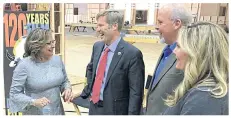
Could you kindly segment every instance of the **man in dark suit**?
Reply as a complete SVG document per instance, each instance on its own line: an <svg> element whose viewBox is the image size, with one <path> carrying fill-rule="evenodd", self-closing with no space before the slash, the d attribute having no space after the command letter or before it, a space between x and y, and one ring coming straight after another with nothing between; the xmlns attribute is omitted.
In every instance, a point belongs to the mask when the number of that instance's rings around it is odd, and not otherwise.
<svg viewBox="0 0 231 118"><path fill-rule="evenodd" d="M103 12L100 12L97 16L97 28L96 30L99 36L102 40L95 43L93 47L93 50L90 63L88 65L88 71L87 73L88 83L85 87L80 96L85 99L89 97L90 101L89 115L139 115L142 103L144 84L145 69L144 65L143 58L141 51L132 45L124 41L120 36L120 31L122 27L123 23L123 15L117 11L107 10Z"/></svg>
<svg viewBox="0 0 231 118"><path fill-rule="evenodd" d="M172 93L172 92L176 87L183 79L183 72L175 68L176 57L175 56L172 52L176 46L177 34L182 25L186 25L191 22L192 18L190 13L188 13L186 9L182 6L178 4L167 4L160 9L158 13L158 18L157 16L158 24L157 29L160 33L164 40L167 45L164 49L160 56L154 72L152 80L151 80L147 95L147 99L146 104L147 102L146 111L145 115L160 115L167 107L164 103L164 99L166 99L167 95Z"/></svg>

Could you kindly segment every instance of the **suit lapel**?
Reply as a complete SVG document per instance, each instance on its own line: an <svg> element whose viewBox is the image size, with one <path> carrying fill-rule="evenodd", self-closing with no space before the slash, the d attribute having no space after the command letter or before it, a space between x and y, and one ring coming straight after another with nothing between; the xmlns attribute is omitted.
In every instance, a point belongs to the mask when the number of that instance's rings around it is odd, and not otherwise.
<svg viewBox="0 0 231 118"><path fill-rule="evenodd" d="M111 76L116 66L123 55L123 53L124 43L125 43L123 39L121 39L120 42L119 42L117 47L114 53L111 63L109 67L107 76L105 86L105 88L107 84L110 79Z"/></svg>
<svg viewBox="0 0 231 118"><path fill-rule="evenodd" d="M173 65L176 60L175 54L172 53L171 56L170 54L166 61L164 67L161 71L157 79L157 82L152 86L154 86L152 90L154 90L154 89L158 83L168 71Z"/></svg>
<svg viewBox="0 0 231 118"><path fill-rule="evenodd" d="M95 48L95 50L94 54L95 52L94 57L95 57L93 61L93 79L95 79L96 71L99 60L104 47L104 43L102 43L104 42L100 43L98 47Z"/></svg>
<svg viewBox="0 0 231 118"><path fill-rule="evenodd" d="M163 55L163 51L162 50L161 56L159 58L157 63L152 77L151 82L149 86L149 92L152 88L152 84L154 79L153 78L156 70L160 62Z"/></svg>

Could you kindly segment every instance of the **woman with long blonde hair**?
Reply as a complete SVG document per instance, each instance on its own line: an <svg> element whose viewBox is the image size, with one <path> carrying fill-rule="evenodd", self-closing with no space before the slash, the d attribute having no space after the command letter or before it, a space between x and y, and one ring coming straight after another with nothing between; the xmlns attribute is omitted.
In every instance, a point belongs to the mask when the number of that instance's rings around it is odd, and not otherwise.
<svg viewBox="0 0 231 118"><path fill-rule="evenodd" d="M182 114L186 115L223 115L228 114L228 81L229 65L228 61L229 57L228 51L229 47L227 33L219 26L215 24L207 22L197 22L199 23L192 24L188 26L182 27L177 40L177 46L174 51L177 59L176 69L184 70L184 78L183 80L174 91L173 94L168 95L166 99L164 99L165 103L169 108L162 114L169 115L178 115Z"/></svg>

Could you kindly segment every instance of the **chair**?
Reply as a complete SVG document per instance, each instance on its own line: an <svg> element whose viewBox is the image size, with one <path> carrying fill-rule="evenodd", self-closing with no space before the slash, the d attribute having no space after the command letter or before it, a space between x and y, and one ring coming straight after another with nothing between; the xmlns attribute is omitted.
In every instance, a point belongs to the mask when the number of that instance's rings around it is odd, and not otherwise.
<svg viewBox="0 0 231 118"><path fill-rule="evenodd" d="M88 104L90 103L89 98L85 99L84 99L81 97L76 97L72 102L77 114L77 115L81 115L81 110L80 112L79 106L86 108L88 108L88 110L90 105Z"/></svg>
<svg viewBox="0 0 231 118"><path fill-rule="evenodd" d="M84 99L77 94L73 95L77 97L73 97L75 98L72 102L77 114L77 115L81 115L81 111L79 110L79 106L86 108L89 108L90 104L89 106L90 101L89 98L85 99ZM89 78L91 78L92 70L93 67L91 66L93 66L92 63L89 63L87 66L86 70L86 74L83 82L81 83L84 84L85 87L87 84L88 77Z"/></svg>
<svg viewBox="0 0 231 118"><path fill-rule="evenodd" d="M72 102L73 105L77 114L77 115L81 115L81 110L80 112L79 106L86 108L89 108L89 102L90 102L88 98L86 99L84 99L77 94L76 95L75 93L74 98ZM87 84L87 80L85 77L81 84L84 84L85 87Z"/></svg>

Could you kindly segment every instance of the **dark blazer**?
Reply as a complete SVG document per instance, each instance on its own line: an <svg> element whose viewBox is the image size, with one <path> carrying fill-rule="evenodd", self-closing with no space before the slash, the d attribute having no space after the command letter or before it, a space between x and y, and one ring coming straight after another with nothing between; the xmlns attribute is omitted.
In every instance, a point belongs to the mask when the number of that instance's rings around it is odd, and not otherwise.
<svg viewBox="0 0 231 118"><path fill-rule="evenodd" d="M140 111L142 103L143 93L144 87L145 69L143 60L143 56L140 50L128 43L121 39L116 49L109 68L103 95L103 111L102 115L122 115L133 114L135 115L140 114ZM88 69L87 73L88 83L85 87L81 95L82 98L90 97L92 90L96 74L96 70L100 55L103 50L105 43L100 41L94 44L90 63L88 65ZM118 52L121 52L120 56Z"/></svg>
<svg viewBox="0 0 231 118"><path fill-rule="evenodd" d="M224 97L220 98L216 98L212 96L210 91L214 88L213 87L209 87L201 86L202 87L191 88L185 95L181 97L177 103L177 104L172 107L167 108L165 112L163 112L163 115L228 115L229 113L229 109L228 107L229 103L228 104L229 97L228 99L229 93L227 93Z"/></svg>
<svg viewBox="0 0 231 118"><path fill-rule="evenodd" d="M176 58L174 53L173 53L171 54L170 54L166 61L164 68L162 69L160 74L159 75L158 81L154 86L154 88L152 88L152 85L153 79L152 79L148 90L147 97L146 115L160 115L167 107L164 103L163 99L166 99L167 94L171 94L178 84L183 80L183 76L184 76L182 71L175 68L176 66ZM158 62L156 66L156 70L159 63L163 54L163 51L159 58Z"/></svg>

